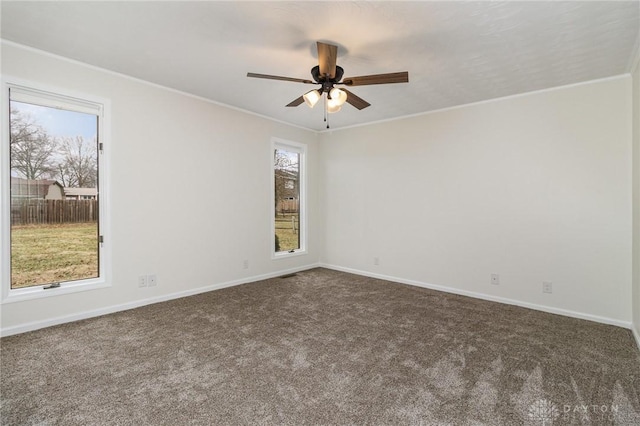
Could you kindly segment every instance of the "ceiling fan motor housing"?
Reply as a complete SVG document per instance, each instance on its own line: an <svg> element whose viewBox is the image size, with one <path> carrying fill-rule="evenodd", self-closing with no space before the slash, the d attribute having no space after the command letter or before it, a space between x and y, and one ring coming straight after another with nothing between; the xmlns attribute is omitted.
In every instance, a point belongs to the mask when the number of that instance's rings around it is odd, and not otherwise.
<svg viewBox="0 0 640 426"><path fill-rule="evenodd" d="M335 77L331 79L328 79L324 76L320 76L319 66L314 66L311 70L311 74L313 79L320 84L330 83L335 84L339 82L342 79L344 72L343 68L339 66L336 66Z"/></svg>

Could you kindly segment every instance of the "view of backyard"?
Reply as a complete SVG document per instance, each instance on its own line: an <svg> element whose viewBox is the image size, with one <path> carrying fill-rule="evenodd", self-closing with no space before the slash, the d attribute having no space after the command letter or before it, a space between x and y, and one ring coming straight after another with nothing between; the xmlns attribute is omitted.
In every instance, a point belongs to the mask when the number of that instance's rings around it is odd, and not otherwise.
<svg viewBox="0 0 640 426"><path fill-rule="evenodd" d="M55 225L37 225L13 226L11 234L11 266L12 288L28 287L34 285L89 278L98 276L98 234L97 223L82 223Z"/></svg>
<svg viewBox="0 0 640 426"><path fill-rule="evenodd" d="M278 238L279 247L279 251L288 251L300 248L299 247L299 213L293 213L291 214L277 215L275 219L275 233Z"/></svg>
<svg viewBox="0 0 640 426"><path fill-rule="evenodd" d="M50 97L40 97L11 88L10 97L10 221L10 247L11 289L52 284L61 282L95 278L99 276L99 254L98 125L98 109L95 113L89 112L86 104L67 103L66 98L52 101Z"/></svg>
<svg viewBox="0 0 640 426"><path fill-rule="evenodd" d="M287 252L301 248L300 241L300 153L287 150L283 148L277 148L274 152L274 197L275 219L274 226L276 239L275 252Z"/></svg>

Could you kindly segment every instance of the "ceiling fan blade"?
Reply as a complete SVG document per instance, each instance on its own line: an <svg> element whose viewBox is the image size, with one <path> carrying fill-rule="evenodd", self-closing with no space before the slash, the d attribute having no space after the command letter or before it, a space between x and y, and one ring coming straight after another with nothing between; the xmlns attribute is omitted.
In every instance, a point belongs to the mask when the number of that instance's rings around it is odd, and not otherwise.
<svg viewBox="0 0 640 426"><path fill-rule="evenodd" d="M296 107L303 103L304 101L304 100L303 96L299 96L301 97L297 98L285 106L288 107Z"/></svg>
<svg viewBox="0 0 640 426"><path fill-rule="evenodd" d="M336 72L337 50L337 46L324 43L320 42L317 42L318 57L320 73L321 76L324 77L328 75L332 80L335 76Z"/></svg>
<svg viewBox="0 0 640 426"><path fill-rule="evenodd" d="M302 79L287 77L278 76L262 74L252 73L247 73L247 77L256 78L268 79L302 83L309 84L316 84L316 83L310 80Z"/></svg>
<svg viewBox="0 0 640 426"><path fill-rule="evenodd" d="M408 72L404 71L406 72L401 72L361 76L346 78L340 83L349 86L372 85L379 84L402 83L407 83L409 80Z"/></svg>
<svg viewBox="0 0 640 426"><path fill-rule="evenodd" d="M349 91L343 88L339 89L342 90L347 93L347 97L346 102L350 104L359 110L361 110L371 105L371 104L356 95Z"/></svg>

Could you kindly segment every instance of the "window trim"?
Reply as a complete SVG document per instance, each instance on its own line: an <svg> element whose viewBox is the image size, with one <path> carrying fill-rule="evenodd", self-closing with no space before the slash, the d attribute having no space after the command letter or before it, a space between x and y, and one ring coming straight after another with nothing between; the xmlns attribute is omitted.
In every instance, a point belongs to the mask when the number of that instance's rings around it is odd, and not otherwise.
<svg viewBox="0 0 640 426"><path fill-rule="evenodd" d="M307 229L308 231L307 219L307 145L301 143L274 137L271 139L270 160L270 183L271 187L269 200L271 224L270 229L270 251L272 260L283 259L307 254ZM300 234L300 248L292 252L275 252L275 211L274 207L275 191L275 178L274 153L276 149L289 150L300 154L299 208Z"/></svg>
<svg viewBox="0 0 640 426"><path fill-rule="evenodd" d="M50 297L107 287L111 287L111 221L109 209L110 203L110 175L108 167L110 158L111 122L111 107L110 100L104 98L3 75L0 84L3 95L0 114L2 122L2 134L0 138L0 148L3 159L0 163L0 226L1 232L0 242L2 255L0 259L0 303L3 304ZM8 160L10 151L10 105L9 92L11 88L25 91L64 103L77 106L90 105L99 107L98 141L102 144L102 149L98 154L98 168L100 176L98 185L99 199L99 224L100 234L104 240L100 248L99 277L65 282L58 288L43 289L47 284L24 288L11 289L11 264L10 255L11 251L10 226L10 165Z"/></svg>

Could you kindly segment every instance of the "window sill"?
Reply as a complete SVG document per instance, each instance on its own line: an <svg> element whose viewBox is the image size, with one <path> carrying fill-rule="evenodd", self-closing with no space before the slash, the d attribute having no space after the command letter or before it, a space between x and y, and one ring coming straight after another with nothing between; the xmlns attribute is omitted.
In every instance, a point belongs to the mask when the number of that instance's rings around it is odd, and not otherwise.
<svg viewBox="0 0 640 426"><path fill-rule="evenodd" d="M290 252L283 252L273 253L272 256L272 260L284 259L287 258L299 256L308 254L306 250L296 250L298 251Z"/></svg>
<svg viewBox="0 0 640 426"><path fill-rule="evenodd" d="M9 290L8 293L3 295L1 304L4 304L51 297L73 293L109 287L112 285L103 279L92 279L90 280L84 280L80 282L74 282L62 283L59 288L52 288L44 290L42 286L38 286L13 290Z"/></svg>

